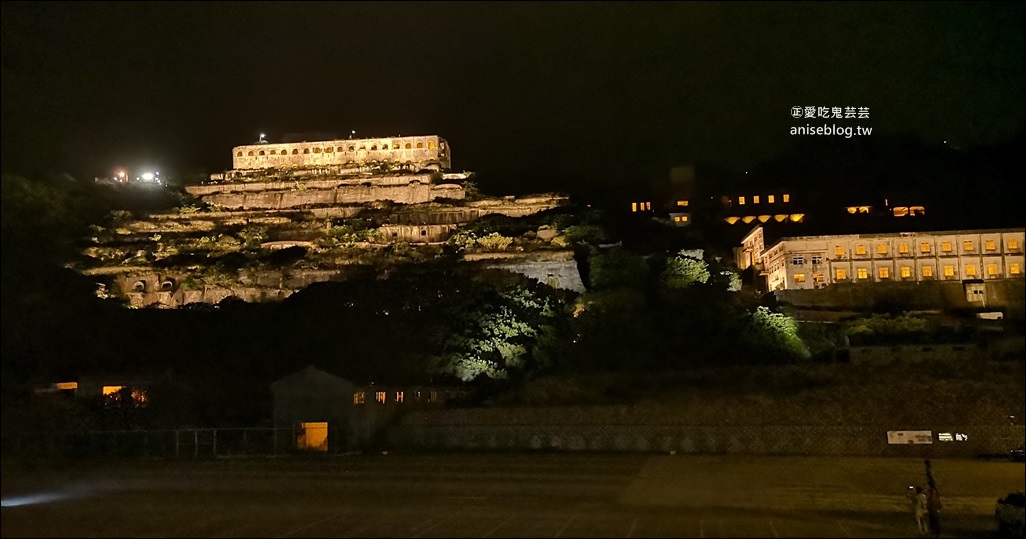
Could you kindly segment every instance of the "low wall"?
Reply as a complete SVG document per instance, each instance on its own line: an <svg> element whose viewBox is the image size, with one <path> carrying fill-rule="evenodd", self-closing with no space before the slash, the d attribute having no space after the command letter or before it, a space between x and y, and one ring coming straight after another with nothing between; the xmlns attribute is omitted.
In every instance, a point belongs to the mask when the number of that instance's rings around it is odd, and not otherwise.
<svg viewBox="0 0 1026 539"><path fill-rule="evenodd" d="M525 451L536 450L616 452L674 452L686 454L813 455L952 457L973 457L985 455L1003 455L1023 442L1023 426L935 426L933 444L891 445L887 443L887 430L920 430L919 428L858 426L849 427L797 426L678 426L656 425L424 425L405 422L388 430L387 439L391 447L410 450L448 450ZM941 432L968 434L965 441L940 442L936 435Z"/></svg>

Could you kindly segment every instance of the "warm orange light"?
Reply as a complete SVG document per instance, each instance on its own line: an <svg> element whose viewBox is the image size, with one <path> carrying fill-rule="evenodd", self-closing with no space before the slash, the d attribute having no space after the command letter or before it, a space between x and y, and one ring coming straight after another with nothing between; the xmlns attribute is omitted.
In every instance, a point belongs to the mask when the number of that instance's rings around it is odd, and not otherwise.
<svg viewBox="0 0 1026 539"><path fill-rule="evenodd" d="M53 385L59 390L78 390L78 382L60 382Z"/></svg>
<svg viewBox="0 0 1026 539"><path fill-rule="evenodd" d="M740 219L739 217L735 216L730 216L725 219L728 224L732 225L739 221Z"/></svg>
<svg viewBox="0 0 1026 539"><path fill-rule="evenodd" d="M302 422L296 440L297 449L324 452L328 449L328 422Z"/></svg>
<svg viewBox="0 0 1026 539"><path fill-rule="evenodd" d="M774 219L778 222L782 222L788 219L789 216L786 214L778 214L773 216Z"/></svg>
<svg viewBox="0 0 1026 539"><path fill-rule="evenodd" d="M805 214L792 214L791 213L790 218L792 222L803 222Z"/></svg>
<svg viewBox="0 0 1026 539"><path fill-rule="evenodd" d="M769 215L760 215L759 217L758 215L758 220L763 223L764 223L771 219L771 216Z"/></svg>
<svg viewBox="0 0 1026 539"><path fill-rule="evenodd" d="M742 217L742 221L747 224L752 222L755 220L755 216L744 216L746 217Z"/></svg>
<svg viewBox="0 0 1026 539"><path fill-rule="evenodd" d="M118 393L125 386L103 386L102 390L102 394L106 396Z"/></svg>

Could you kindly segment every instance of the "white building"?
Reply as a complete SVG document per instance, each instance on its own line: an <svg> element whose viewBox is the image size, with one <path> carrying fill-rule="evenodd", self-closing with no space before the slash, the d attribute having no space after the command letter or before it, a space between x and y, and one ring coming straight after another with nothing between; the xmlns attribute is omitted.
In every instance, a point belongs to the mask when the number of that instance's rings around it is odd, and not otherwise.
<svg viewBox="0 0 1026 539"><path fill-rule="evenodd" d="M742 241L742 247L735 250L738 267L743 270L752 265L767 277L768 290L814 289L837 283L846 283L948 280L952 281L1024 278L1026 263L1024 256L1024 229L963 230L953 231L787 237L764 249L764 234L761 226L757 226Z"/></svg>

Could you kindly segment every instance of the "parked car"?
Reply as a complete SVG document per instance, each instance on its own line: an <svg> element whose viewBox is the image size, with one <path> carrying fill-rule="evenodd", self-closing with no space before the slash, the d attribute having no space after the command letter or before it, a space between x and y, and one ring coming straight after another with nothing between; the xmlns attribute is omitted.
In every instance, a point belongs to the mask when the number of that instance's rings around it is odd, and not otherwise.
<svg viewBox="0 0 1026 539"><path fill-rule="evenodd" d="M1026 494L1022 491L1018 491L1009 494L1005 497L998 500L995 510L995 519L1000 533L1004 536L1023 537L1024 521L1026 517Z"/></svg>
<svg viewBox="0 0 1026 539"><path fill-rule="evenodd" d="M1016 462L1026 462L1026 448L1024 448L1024 445L1020 444L1018 447L1009 451L1009 455L1010 459Z"/></svg>

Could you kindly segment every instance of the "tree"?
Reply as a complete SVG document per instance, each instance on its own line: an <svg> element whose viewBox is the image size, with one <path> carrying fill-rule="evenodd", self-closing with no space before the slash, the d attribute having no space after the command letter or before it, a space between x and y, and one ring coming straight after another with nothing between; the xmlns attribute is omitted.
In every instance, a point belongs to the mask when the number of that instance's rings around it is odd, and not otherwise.
<svg viewBox="0 0 1026 539"><path fill-rule="evenodd" d="M663 276L668 288L686 288L697 282L704 283L708 282L710 275L709 265L702 259L702 250L680 250L676 256L667 260L666 267Z"/></svg>

